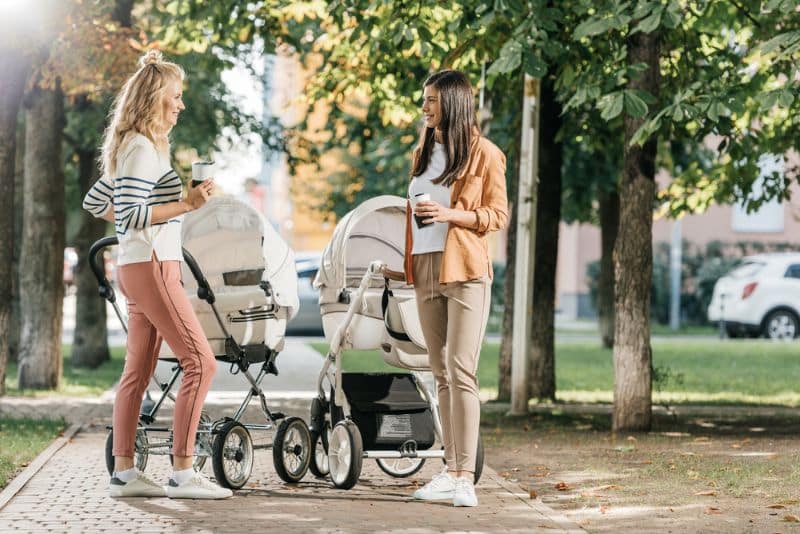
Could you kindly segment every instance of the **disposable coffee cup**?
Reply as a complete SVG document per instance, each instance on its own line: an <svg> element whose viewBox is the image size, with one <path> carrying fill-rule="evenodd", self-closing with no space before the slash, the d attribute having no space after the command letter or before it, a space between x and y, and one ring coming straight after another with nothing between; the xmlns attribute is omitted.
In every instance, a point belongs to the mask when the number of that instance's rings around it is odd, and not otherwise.
<svg viewBox="0 0 800 534"><path fill-rule="evenodd" d="M213 177L214 169L214 161L197 161L192 163L192 187L196 187L206 180Z"/></svg>
<svg viewBox="0 0 800 534"><path fill-rule="evenodd" d="M416 207L417 203L421 201L430 201L431 199L430 194L424 193L419 193L413 197L411 203L413 211ZM419 216L414 213L414 219L418 228L420 229L425 228L431 226L431 225L423 223L424 217Z"/></svg>

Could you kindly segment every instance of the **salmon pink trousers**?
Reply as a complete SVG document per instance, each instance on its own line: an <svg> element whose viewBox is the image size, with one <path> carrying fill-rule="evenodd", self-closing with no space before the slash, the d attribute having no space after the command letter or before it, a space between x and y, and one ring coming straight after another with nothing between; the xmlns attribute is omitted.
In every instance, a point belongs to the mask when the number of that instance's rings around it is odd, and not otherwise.
<svg viewBox="0 0 800 534"><path fill-rule="evenodd" d="M113 456L133 457L136 432L143 395L154 372L162 341L166 341L176 356L183 372L180 388L177 394L174 412L172 453L176 456L190 456L194 453L195 437L203 405L217 367L216 360L201 326L183 289L181 277L181 261L158 261L154 254L152 261L121 265L117 270L120 289L127 299L128 317L127 350L124 367L116 395L113 413Z"/></svg>

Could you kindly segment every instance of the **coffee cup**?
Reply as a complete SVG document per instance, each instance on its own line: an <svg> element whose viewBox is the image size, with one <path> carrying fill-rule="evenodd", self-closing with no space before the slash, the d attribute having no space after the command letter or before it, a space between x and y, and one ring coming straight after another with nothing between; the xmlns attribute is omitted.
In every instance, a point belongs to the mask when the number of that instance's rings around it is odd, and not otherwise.
<svg viewBox="0 0 800 534"><path fill-rule="evenodd" d="M431 199L430 194L424 193L420 193L413 196L411 203L412 209L413 211L416 207L417 203L421 201L430 201ZM418 228L421 229L431 225L422 222L426 217L419 216L414 213L414 219Z"/></svg>
<svg viewBox="0 0 800 534"><path fill-rule="evenodd" d="M214 161L197 161L192 163L192 187L196 187L206 180L213 177L214 169Z"/></svg>

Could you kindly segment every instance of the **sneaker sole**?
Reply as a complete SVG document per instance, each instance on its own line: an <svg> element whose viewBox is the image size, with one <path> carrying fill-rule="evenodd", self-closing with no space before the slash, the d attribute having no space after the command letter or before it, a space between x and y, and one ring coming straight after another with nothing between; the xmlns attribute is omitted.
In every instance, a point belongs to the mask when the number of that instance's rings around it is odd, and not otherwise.
<svg viewBox="0 0 800 534"><path fill-rule="evenodd" d="M166 493L155 490L151 493L141 492L137 493L127 494L121 491L115 491L111 488L109 491L109 496L112 498L149 498L166 497Z"/></svg>
<svg viewBox="0 0 800 534"><path fill-rule="evenodd" d="M460 501L454 501L453 504L454 507L475 507L479 504L477 502L471 503Z"/></svg>
<svg viewBox="0 0 800 534"><path fill-rule="evenodd" d="M167 491L166 494L167 497L173 499L186 499L209 500L220 500L232 497L232 494L220 495L204 494L180 493L176 493Z"/></svg>
<svg viewBox="0 0 800 534"><path fill-rule="evenodd" d="M436 493L426 496L419 496L415 494L411 496L417 500L445 500L453 498L453 492L439 492L441 493Z"/></svg>

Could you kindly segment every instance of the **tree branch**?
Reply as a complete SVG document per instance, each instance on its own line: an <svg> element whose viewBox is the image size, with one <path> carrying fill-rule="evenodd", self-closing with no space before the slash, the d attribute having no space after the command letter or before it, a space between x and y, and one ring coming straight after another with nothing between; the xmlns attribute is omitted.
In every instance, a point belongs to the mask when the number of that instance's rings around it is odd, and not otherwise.
<svg viewBox="0 0 800 534"><path fill-rule="evenodd" d="M760 21L755 18L744 6L740 4L735 0L729 0L740 12L744 13L747 18L753 22L756 27L761 27Z"/></svg>

